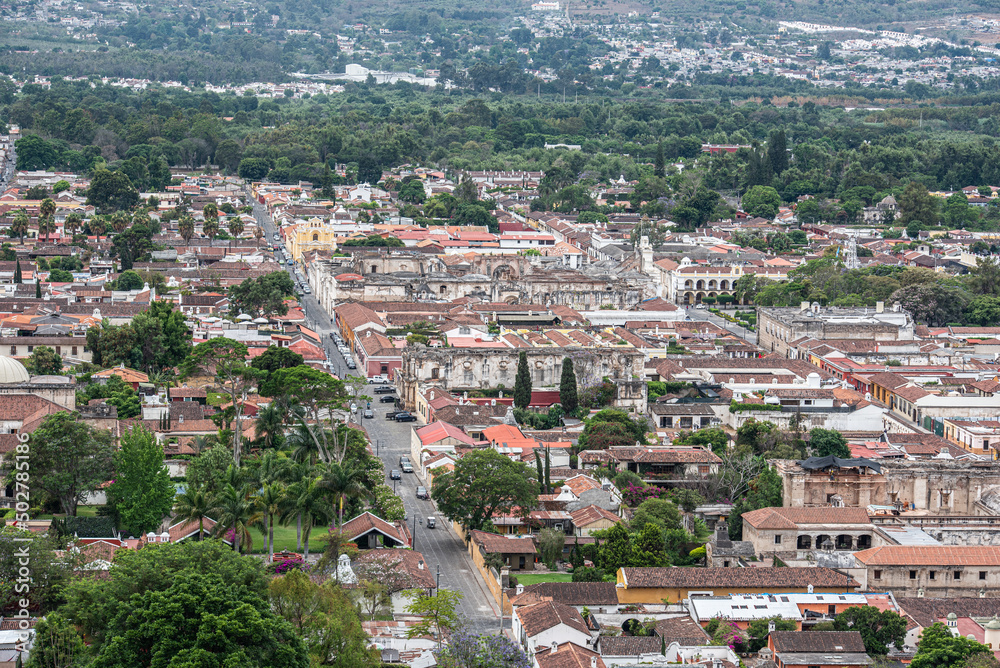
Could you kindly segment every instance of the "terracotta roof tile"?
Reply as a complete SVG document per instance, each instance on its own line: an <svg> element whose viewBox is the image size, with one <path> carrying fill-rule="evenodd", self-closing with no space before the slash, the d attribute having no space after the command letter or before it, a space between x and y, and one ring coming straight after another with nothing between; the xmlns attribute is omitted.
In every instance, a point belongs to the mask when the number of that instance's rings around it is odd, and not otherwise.
<svg viewBox="0 0 1000 668"><path fill-rule="evenodd" d="M547 601L536 604L520 607L515 611L524 630L528 637L532 637L561 624L569 627L584 634L589 635L589 630L580 613L573 607L553 601Z"/></svg>
<svg viewBox="0 0 1000 668"><path fill-rule="evenodd" d="M751 588L755 589L804 588L810 585L825 589L839 589L848 590L858 585L850 576L825 567L805 568L770 567L738 568L713 568L709 569L679 568L634 567L622 569L628 588Z"/></svg>
<svg viewBox="0 0 1000 668"><path fill-rule="evenodd" d="M959 545L923 546L896 546L882 546L856 552L854 556L861 563L869 567L881 565L887 566L900 565L927 566L1000 566L1000 547L990 546L963 546Z"/></svg>
<svg viewBox="0 0 1000 668"><path fill-rule="evenodd" d="M831 652L862 653L866 652L860 631L771 631L770 636L777 653L826 653Z"/></svg>

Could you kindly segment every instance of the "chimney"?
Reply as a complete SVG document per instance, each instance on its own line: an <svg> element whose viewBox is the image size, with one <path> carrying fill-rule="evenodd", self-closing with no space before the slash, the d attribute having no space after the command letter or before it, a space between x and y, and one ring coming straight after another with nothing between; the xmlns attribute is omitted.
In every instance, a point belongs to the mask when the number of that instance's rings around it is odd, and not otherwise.
<svg viewBox="0 0 1000 668"><path fill-rule="evenodd" d="M425 564L423 560L419 560L418 563L418 568L419 570L423 570L425 568Z"/></svg>
<svg viewBox="0 0 1000 668"><path fill-rule="evenodd" d="M524 590L524 585L519 583L516 587L515 590L515 595L519 595L523 594Z"/></svg>
<svg viewBox="0 0 1000 668"><path fill-rule="evenodd" d="M554 654L557 653L558 647L558 645L556 641L552 641L550 645L550 654Z"/></svg>
<svg viewBox="0 0 1000 668"><path fill-rule="evenodd" d="M591 668L597 668L597 658L593 655L590 662Z"/></svg>

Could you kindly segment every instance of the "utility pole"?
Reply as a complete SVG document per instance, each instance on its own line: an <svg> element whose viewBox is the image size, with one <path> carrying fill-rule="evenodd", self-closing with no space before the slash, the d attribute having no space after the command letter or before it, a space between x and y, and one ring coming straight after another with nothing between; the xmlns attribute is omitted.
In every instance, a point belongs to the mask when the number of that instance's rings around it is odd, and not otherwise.
<svg viewBox="0 0 1000 668"><path fill-rule="evenodd" d="M438 564L437 567L436 581L435 596L436 596L438 591L440 588L440 564Z"/></svg>

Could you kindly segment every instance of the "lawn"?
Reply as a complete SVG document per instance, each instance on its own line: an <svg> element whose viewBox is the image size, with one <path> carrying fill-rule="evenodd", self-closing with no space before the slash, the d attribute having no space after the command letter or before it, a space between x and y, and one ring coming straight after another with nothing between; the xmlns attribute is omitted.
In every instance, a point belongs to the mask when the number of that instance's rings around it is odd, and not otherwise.
<svg viewBox="0 0 1000 668"><path fill-rule="evenodd" d="M516 577L520 585L531 585L546 582L572 582L572 575L568 573L533 573L523 574L518 572L511 574Z"/></svg>
<svg viewBox="0 0 1000 668"><path fill-rule="evenodd" d="M296 549L296 530L295 525L283 526L279 524L274 529L275 553L286 549L292 552L302 552ZM310 536L310 554L319 554L325 547L325 541L318 540L327 534L324 526L313 529ZM265 553L265 544L263 532L257 528L250 528L253 547L252 552L261 554Z"/></svg>

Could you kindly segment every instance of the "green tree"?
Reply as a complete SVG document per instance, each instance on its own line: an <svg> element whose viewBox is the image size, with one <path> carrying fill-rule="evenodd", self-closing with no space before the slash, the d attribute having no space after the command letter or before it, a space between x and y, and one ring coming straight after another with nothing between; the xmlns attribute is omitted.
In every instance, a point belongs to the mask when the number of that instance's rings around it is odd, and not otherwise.
<svg viewBox="0 0 1000 668"><path fill-rule="evenodd" d="M26 212L22 209L15 214L11 225L8 229L8 234L11 238L16 237L20 240L18 241L23 244L24 236L28 233L30 221Z"/></svg>
<svg viewBox="0 0 1000 668"><path fill-rule="evenodd" d="M113 449L110 432L92 427L81 421L78 412L61 412L46 416L32 435L29 457L30 469L29 485L32 499L42 499L45 495L56 500L66 515L76 516L76 507L86 496L111 477L113 469ZM16 471L12 476L17 479Z"/></svg>
<svg viewBox="0 0 1000 668"><path fill-rule="evenodd" d="M183 378L190 377L198 374L211 375L227 394L234 411L233 419L234 423L232 447L236 466L240 465L243 446L241 432L241 420L243 409L243 397L262 377L262 372L246 364L247 348L245 344L220 336L201 343L193 348L181 367Z"/></svg>
<svg viewBox="0 0 1000 668"><path fill-rule="evenodd" d="M773 131L770 135L767 150L767 157L770 163L772 172L775 176L780 176L788 167L788 162L787 141L785 132L782 127Z"/></svg>
<svg viewBox="0 0 1000 668"><path fill-rule="evenodd" d="M572 360L568 357L563 359L560 383L560 404L566 413L572 413L576 411L578 407L577 381Z"/></svg>
<svg viewBox="0 0 1000 668"><path fill-rule="evenodd" d="M210 496L206 493L204 485L195 486L189 482L183 492L177 494L174 509L174 520L181 522L197 522L199 527L198 541L205 537L204 519L211 519L210 514L213 507L213 502ZM228 450L223 447L222 451L228 454Z"/></svg>
<svg viewBox="0 0 1000 668"><path fill-rule="evenodd" d="M832 456L845 459L849 459L851 455L850 450L846 440L839 431L816 428L809 431L809 444L813 452L814 456L821 457Z"/></svg>
<svg viewBox="0 0 1000 668"><path fill-rule="evenodd" d="M64 617L55 611L39 620L36 626L34 647L26 664L27 668L72 668L85 664L86 647L82 638L72 624Z"/></svg>
<svg viewBox="0 0 1000 668"><path fill-rule="evenodd" d="M770 625L773 624L776 631L794 631L798 630L798 624L793 620L788 620L777 616L764 619L758 619L751 621L747 628L747 632L749 639L747 646L750 652L758 652L767 645L767 641L770 631Z"/></svg>
<svg viewBox="0 0 1000 668"><path fill-rule="evenodd" d="M714 453L719 454L724 452L728 448L729 438L728 434L722 429L717 427L705 428L689 432L683 432L674 439L674 444L681 445L693 445L707 447Z"/></svg>
<svg viewBox="0 0 1000 668"><path fill-rule="evenodd" d="M848 609L838 615L833 622L834 630L839 631L858 631L862 636L867 654L874 656L884 656L888 655L890 644L899 650L903 649L907 628L907 620L892 610L882 610L868 605Z"/></svg>
<svg viewBox="0 0 1000 668"><path fill-rule="evenodd" d="M540 530L537 534L536 539L538 543L543 562L547 564L551 570L553 570L557 560L561 558L565 544L566 535L563 531L559 531L549 528L545 528Z"/></svg>
<svg viewBox="0 0 1000 668"><path fill-rule="evenodd" d="M291 624L299 636L305 639L314 666L333 666L337 668L378 668L381 662L378 650L371 648L369 639L361 625L361 620L354 603L343 589L331 581L320 585L311 581L310 576L299 570L293 570L282 576L274 578L269 585L271 606L277 614Z"/></svg>
<svg viewBox="0 0 1000 668"><path fill-rule="evenodd" d="M663 146L663 142L661 140L657 145L656 153L654 161L654 176L661 178L665 177L665 159Z"/></svg>
<svg viewBox="0 0 1000 668"><path fill-rule="evenodd" d="M245 280L229 288L230 308L233 312L243 313L257 317L288 314L285 299L294 295L295 285L288 273L283 271L275 271L255 279Z"/></svg>
<svg viewBox="0 0 1000 668"><path fill-rule="evenodd" d="M608 529L604 540L599 547L598 562L601 568L609 575L617 574L618 570L623 567L632 566L633 556L632 538L623 523L618 523Z"/></svg>
<svg viewBox="0 0 1000 668"><path fill-rule="evenodd" d="M211 500L221 491L225 483L226 473L234 464L232 449L222 444L218 444L204 451L197 457L190 461L186 472L188 487L202 488L206 496Z"/></svg>
<svg viewBox="0 0 1000 668"><path fill-rule="evenodd" d="M670 562L666 552L662 529L654 523L646 523L638 532L633 541L633 553L630 565L641 567L666 567Z"/></svg>
<svg viewBox="0 0 1000 668"><path fill-rule="evenodd" d="M16 265L13 280L14 284L23 284L23 276L21 266L19 260L16 260Z"/></svg>
<svg viewBox="0 0 1000 668"><path fill-rule="evenodd" d="M751 187L744 195L742 201L743 210L752 216L772 219L777 215L781 202L780 196L775 189L769 186L763 186L757 185Z"/></svg>
<svg viewBox="0 0 1000 668"><path fill-rule="evenodd" d="M461 622L456 609L464 596L459 591L442 588L437 590L434 596L430 596L423 590L413 590L410 594L411 601L407 607L407 613L422 617L420 622L410 627L408 631L408 638L415 638L429 636L433 636L437 638L439 646L445 633L456 629L460 626Z"/></svg>
<svg viewBox="0 0 1000 668"><path fill-rule="evenodd" d="M404 183L400 189L398 197L402 201L415 204L422 204L426 199L426 195L422 180L415 178Z"/></svg>
<svg viewBox="0 0 1000 668"><path fill-rule="evenodd" d="M62 602L65 587L76 576L74 570L84 565L78 555L64 552L55 531L42 535L12 526L0 527L0 579L4 584L0 589L0 607L5 610L13 610L25 607L38 611L39 615L50 612ZM30 589L26 592L14 588L26 560L30 564L31 574ZM28 606L21 605L21 600L26 598L29 602Z"/></svg>
<svg viewBox="0 0 1000 668"><path fill-rule="evenodd" d="M520 351L518 357L518 363L513 394L514 405L518 408L522 409L526 409L531 402L532 382L526 354L524 351Z"/></svg>
<svg viewBox="0 0 1000 668"><path fill-rule="evenodd" d="M931 195L923 184L912 180L906 186L898 199L898 203L900 215L899 220L900 224L907 225L915 223L926 226L933 226L939 223L939 200Z"/></svg>
<svg viewBox="0 0 1000 668"><path fill-rule="evenodd" d="M978 654L988 654L992 652L991 648L960 635L955 637L948 626L939 622L926 627L921 634L917 651L910 665L914 668L957 668L964 665L967 660Z"/></svg>
<svg viewBox="0 0 1000 668"><path fill-rule="evenodd" d="M140 197L138 191L124 173L119 171L114 172L99 168L94 173L87 196L87 204L98 207L102 212L128 210L138 206Z"/></svg>
<svg viewBox="0 0 1000 668"><path fill-rule="evenodd" d="M976 259L976 267L969 270L965 283L972 292L979 295L1000 296L1000 265L991 257Z"/></svg>
<svg viewBox="0 0 1000 668"><path fill-rule="evenodd" d="M252 367L269 373L273 373L284 368L291 368L304 365L304 359L302 355L294 352L285 347L271 345L262 354L254 358L251 364Z"/></svg>
<svg viewBox="0 0 1000 668"><path fill-rule="evenodd" d="M1000 297L980 295L971 301L966 311L965 322L972 325L985 326L991 326L1000 321Z"/></svg>
<svg viewBox="0 0 1000 668"><path fill-rule="evenodd" d="M664 499L652 498L644 501L635 509L632 519L629 524L632 529L638 531L651 524L661 530L681 528L681 514L674 502Z"/></svg>
<svg viewBox="0 0 1000 668"><path fill-rule="evenodd" d="M242 178L251 181L259 181L263 179L271 169L269 162L265 159L259 158L243 158L239 163L237 173Z"/></svg>
<svg viewBox="0 0 1000 668"><path fill-rule="evenodd" d="M236 555L217 541L158 544L117 556L107 579L86 579L75 582L67 594L68 604L60 611L94 643L91 649L94 668L130 668L147 665L158 665L156 656L177 666L238 666L250 668L308 668L308 651L290 623L275 614L268 603L266 578L260 560Z"/></svg>
<svg viewBox="0 0 1000 668"><path fill-rule="evenodd" d="M231 533L233 538L233 548L237 553L241 553L241 546L250 544L250 536L249 529L256 519L255 514L255 503L250 499L249 489L242 486L238 488L227 482L219 494L214 499L211 510L216 520L215 533L216 537L225 537Z"/></svg>
<svg viewBox="0 0 1000 668"><path fill-rule="evenodd" d="M961 229L978 219L978 215L975 209L969 206L968 198L963 192L959 191L951 195L945 200L944 209L944 221L949 227Z"/></svg>
<svg viewBox="0 0 1000 668"><path fill-rule="evenodd" d="M516 462L492 449L472 451L457 461L454 470L434 476L432 496L442 514L463 526L466 530L481 529L497 514L506 515L516 510L526 517L537 501L537 484L529 468L524 463Z"/></svg>
<svg viewBox="0 0 1000 668"><path fill-rule="evenodd" d="M108 491L109 504L116 510L121 525L127 532L138 535L158 528L164 516L169 513L174 503L175 489L164 461L164 451L154 434L141 425L136 425L122 435L119 449L114 456L115 480Z"/></svg>
<svg viewBox="0 0 1000 668"><path fill-rule="evenodd" d="M25 366L34 375L57 375L62 372L63 364L61 356L55 352L55 350L45 345L35 346Z"/></svg>
<svg viewBox="0 0 1000 668"><path fill-rule="evenodd" d="M743 513L762 508L782 506L782 498L783 482L781 477L773 468L767 467L753 480L748 485L749 489L745 496L736 500L727 522L729 535L732 540L742 540Z"/></svg>

